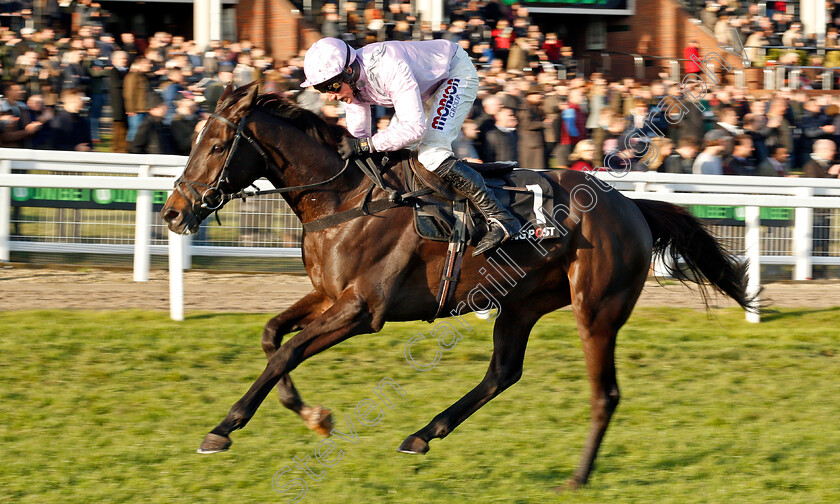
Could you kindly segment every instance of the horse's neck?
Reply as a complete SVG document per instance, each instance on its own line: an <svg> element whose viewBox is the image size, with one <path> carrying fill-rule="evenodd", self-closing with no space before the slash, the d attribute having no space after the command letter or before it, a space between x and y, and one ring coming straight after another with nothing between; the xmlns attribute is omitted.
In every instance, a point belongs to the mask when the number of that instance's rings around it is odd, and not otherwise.
<svg viewBox="0 0 840 504"><path fill-rule="evenodd" d="M283 166L281 173L269 174L269 179L275 187L286 187L303 186L320 183L337 176L335 181L310 189L284 193L284 197L292 210L302 222L310 222L319 218L359 205L369 188L369 181L351 161L344 172L339 174L345 166L336 154L334 148L323 144L296 128L274 123L278 127L267 127L261 131L266 144L275 146L273 153L277 166ZM273 119L270 113L266 112L268 116L267 124L271 124Z"/></svg>
<svg viewBox="0 0 840 504"><path fill-rule="evenodd" d="M284 197L292 210L302 222L309 222L318 218L336 213L349 207L364 196L366 185L363 176L356 167L351 165L332 182L311 189L286 193ZM284 173L286 180L268 179L277 187L302 186L325 181L337 175L344 167L344 163L333 163L334 156L324 152L296 162L294 169L287 168Z"/></svg>

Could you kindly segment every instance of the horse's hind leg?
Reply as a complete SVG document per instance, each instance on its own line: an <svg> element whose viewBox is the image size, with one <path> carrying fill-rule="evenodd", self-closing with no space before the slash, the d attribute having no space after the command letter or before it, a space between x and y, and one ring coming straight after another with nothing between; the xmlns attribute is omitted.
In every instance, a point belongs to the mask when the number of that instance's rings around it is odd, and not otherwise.
<svg viewBox="0 0 840 504"><path fill-rule="evenodd" d="M588 377L590 384L590 399L591 415L590 428L580 463L570 480L557 490L568 488L578 488L587 482L600 446L613 413L617 407L620 397L616 376L614 355L617 332L627 319L637 299L644 280L643 275L641 282L634 282L617 292L601 295L588 293L578 296L573 295L573 306L586 363Z"/></svg>
<svg viewBox="0 0 840 504"><path fill-rule="evenodd" d="M443 438L485 404L518 381L521 376L525 351L530 331L544 311L536 312L504 306L496 320L493 334L494 348L489 367L483 380L474 388L454 404L438 415L425 427L407 438L398 449L405 453L426 453L429 448L428 442L434 438Z"/></svg>
<svg viewBox="0 0 840 504"><path fill-rule="evenodd" d="M332 304L316 291L312 291L286 310L272 319L265 325L262 336L261 345L269 360L281 345L284 335L304 328ZM320 406L310 407L304 403L289 374L282 376L276 387L281 403L287 408L295 412L301 417L308 428L325 437L329 436L333 423L330 410L324 408Z"/></svg>

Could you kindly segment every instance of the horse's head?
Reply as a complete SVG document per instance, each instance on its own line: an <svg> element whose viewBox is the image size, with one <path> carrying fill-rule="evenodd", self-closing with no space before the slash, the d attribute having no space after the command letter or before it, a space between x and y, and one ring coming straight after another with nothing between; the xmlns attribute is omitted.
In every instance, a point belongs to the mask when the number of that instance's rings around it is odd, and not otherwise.
<svg viewBox="0 0 840 504"><path fill-rule="evenodd" d="M227 203L237 193L265 174L268 167L273 161L248 127L249 114L257 101L258 87L256 82L235 91L229 85L220 99L216 112L212 114L199 134L189 156L184 172L175 182L175 191L170 195L161 211L161 216L171 231L183 234L195 233L204 219Z"/></svg>

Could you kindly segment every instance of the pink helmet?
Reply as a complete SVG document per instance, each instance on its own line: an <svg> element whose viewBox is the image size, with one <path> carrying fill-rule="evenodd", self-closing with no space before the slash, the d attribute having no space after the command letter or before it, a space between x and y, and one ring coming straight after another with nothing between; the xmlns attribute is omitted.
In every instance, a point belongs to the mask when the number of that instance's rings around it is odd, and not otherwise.
<svg viewBox="0 0 840 504"><path fill-rule="evenodd" d="M356 59L356 52L345 42L339 39L327 37L315 42L306 53L304 61L304 72L307 79L301 84L302 88L318 85L339 75Z"/></svg>

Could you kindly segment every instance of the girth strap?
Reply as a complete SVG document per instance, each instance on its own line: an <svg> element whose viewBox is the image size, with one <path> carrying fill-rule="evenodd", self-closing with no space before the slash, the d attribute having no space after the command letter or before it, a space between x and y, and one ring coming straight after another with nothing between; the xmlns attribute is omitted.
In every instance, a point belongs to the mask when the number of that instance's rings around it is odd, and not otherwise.
<svg viewBox="0 0 840 504"><path fill-rule="evenodd" d="M407 200L432 193L433 191L427 187L419 190L403 194L396 199L390 197L376 200L367 203L365 199L360 207L340 212L311 221L307 223L303 223L303 229L308 233L314 233L360 217L377 213L400 206L408 206Z"/></svg>

